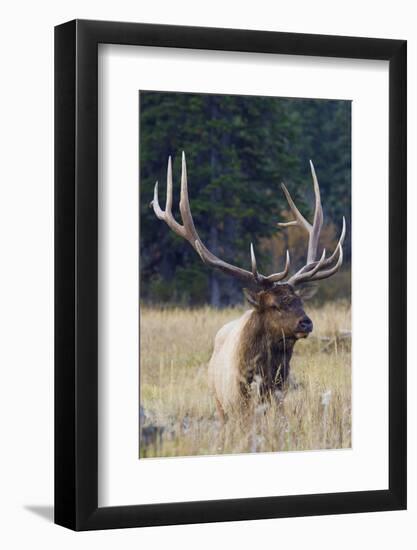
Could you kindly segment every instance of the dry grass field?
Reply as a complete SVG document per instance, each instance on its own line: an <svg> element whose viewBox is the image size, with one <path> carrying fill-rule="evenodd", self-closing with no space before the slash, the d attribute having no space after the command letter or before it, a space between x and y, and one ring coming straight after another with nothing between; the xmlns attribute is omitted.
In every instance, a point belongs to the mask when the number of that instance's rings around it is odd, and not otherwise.
<svg viewBox="0 0 417 550"><path fill-rule="evenodd" d="M143 307L141 311L140 408L140 457L162 457L260 452L349 448L351 444L351 346L350 337L351 323L350 306L345 302L333 302L321 307L306 307L306 311L315 324L311 337L296 344L291 366L295 383L290 387L282 401L267 406L260 404L254 408L254 413L243 422L231 419L222 428L216 413L214 400L208 389L207 376L207 365L211 355L214 336L223 324L238 317L244 310L235 308L216 310L208 307L196 309L160 309Z"/></svg>

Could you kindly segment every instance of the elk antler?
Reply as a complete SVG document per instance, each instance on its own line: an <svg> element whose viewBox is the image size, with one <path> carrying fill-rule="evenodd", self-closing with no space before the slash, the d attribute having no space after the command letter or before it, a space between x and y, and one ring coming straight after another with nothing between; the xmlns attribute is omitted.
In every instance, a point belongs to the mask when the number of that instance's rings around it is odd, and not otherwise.
<svg viewBox="0 0 417 550"><path fill-rule="evenodd" d="M192 216L189 202L187 176L185 154L183 151L182 156L181 191L179 207L183 225L179 224L174 218L172 212L172 192L173 188L172 177L172 165L171 158L169 156L167 172L167 191L165 211L160 208L158 197L158 182L155 184L153 201L150 203L157 217L165 222L173 232L187 240L198 254L205 264L220 269L225 273L237 278L246 284L253 285L262 288L270 288L287 276L290 263L290 259L289 252L286 253L286 263L283 271L267 276L258 273L256 260L252 243L250 247L252 270L251 272L228 263L222 260L209 251L201 240L196 230Z"/></svg>
<svg viewBox="0 0 417 550"><path fill-rule="evenodd" d="M323 213L321 203L320 191L318 182L313 163L310 159L310 164L314 187L315 199L315 208L313 224L310 224L302 215L296 206L284 184L281 185L295 219L289 222L281 222L276 225L283 227L298 226L304 229L308 234L309 238L306 264L286 281L293 286L302 282L309 282L327 278L336 273L342 264L343 260L343 253L342 246L344 241L346 230L345 218L343 217L341 234L337 245L334 251L330 257L326 259L326 252L324 249L320 260L316 260L320 235L323 223ZM337 256L337 261L331 268L327 268L335 262Z"/></svg>

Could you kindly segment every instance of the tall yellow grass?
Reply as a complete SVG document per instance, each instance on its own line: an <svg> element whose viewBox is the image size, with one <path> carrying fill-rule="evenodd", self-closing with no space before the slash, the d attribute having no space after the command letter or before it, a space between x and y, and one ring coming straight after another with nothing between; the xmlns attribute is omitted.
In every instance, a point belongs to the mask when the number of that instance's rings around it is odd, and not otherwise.
<svg viewBox="0 0 417 550"><path fill-rule="evenodd" d="M223 428L217 417L213 396L209 392L207 377L207 365L211 355L214 336L222 325L240 315L244 309L232 308L219 310L208 307L196 309L161 309L145 307L141 309L140 332L141 349L140 366L140 457L157 457L226 454L236 453L346 448L351 447L351 391L350 308L348 304L334 302L318 308L306 308L314 323L314 332L309 338L296 344L291 366L295 383L289 388L283 400L266 407L261 404L254 408L254 413L243 420L230 420Z"/></svg>

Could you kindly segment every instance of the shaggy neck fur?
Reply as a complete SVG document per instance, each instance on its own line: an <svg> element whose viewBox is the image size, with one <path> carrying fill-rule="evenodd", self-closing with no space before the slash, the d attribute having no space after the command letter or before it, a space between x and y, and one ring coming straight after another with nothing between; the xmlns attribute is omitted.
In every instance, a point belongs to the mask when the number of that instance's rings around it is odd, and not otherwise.
<svg viewBox="0 0 417 550"><path fill-rule="evenodd" d="M242 331L239 349L239 370L241 391L243 396L248 395L250 385L255 379L260 381L260 393L263 398L278 389L282 389L288 378L293 348L296 340L285 336L283 330L272 329L269 322L268 316L261 312L254 311Z"/></svg>

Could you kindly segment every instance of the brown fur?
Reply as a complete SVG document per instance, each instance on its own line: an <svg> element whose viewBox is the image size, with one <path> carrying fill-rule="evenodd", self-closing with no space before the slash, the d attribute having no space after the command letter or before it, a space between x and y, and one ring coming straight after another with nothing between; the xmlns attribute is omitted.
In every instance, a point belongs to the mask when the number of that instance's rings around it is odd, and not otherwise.
<svg viewBox="0 0 417 550"><path fill-rule="evenodd" d="M209 384L216 398L216 404L222 423L228 415L237 413L240 418L244 411L250 412L252 404L256 404L255 391L261 399L281 395L281 390L286 389L289 381L290 363L294 346L297 339L306 337L312 329L312 322L305 314L300 296L290 284L282 284L260 292L245 290L247 298L253 309L244 313L241 317L224 325L216 335L213 353L208 366Z"/></svg>
<svg viewBox="0 0 417 550"><path fill-rule="evenodd" d="M249 302L254 306L254 310L243 330L241 336L238 356L241 394L244 401L248 398L250 385L255 379L258 383L261 397L270 396L277 390L282 390L287 383L290 370L290 362L296 340L307 335L297 331L298 324L305 316L301 299L290 285L281 285L272 289L255 293L250 291L245 292Z"/></svg>

